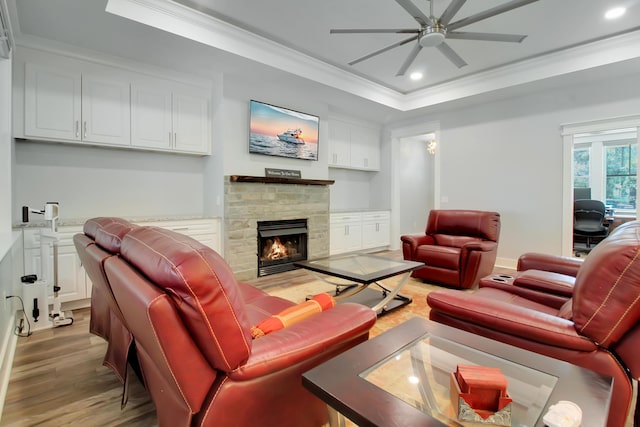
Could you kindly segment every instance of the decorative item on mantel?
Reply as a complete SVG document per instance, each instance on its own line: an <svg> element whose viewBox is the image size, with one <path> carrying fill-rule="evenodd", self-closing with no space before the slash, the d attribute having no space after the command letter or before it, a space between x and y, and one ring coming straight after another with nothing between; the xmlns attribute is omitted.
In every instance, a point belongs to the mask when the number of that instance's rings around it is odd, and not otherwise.
<svg viewBox="0 0 640 427"><path fill-rule="evenodd" d="M479 423L506 426L511 426L512 422L511 412L512 400L507 393L507 379L498 368L470 365L457 365L456 372L450 373L450 398L459 421L470 421Z"/></svg>
<svg viewBox="0 0 640 427"><path fill-rule="evenodd" d="M293 178L297 179L301 179L301 170L287 170L283 169L265 168L265 177L278 178L292 179Z"/></svg>

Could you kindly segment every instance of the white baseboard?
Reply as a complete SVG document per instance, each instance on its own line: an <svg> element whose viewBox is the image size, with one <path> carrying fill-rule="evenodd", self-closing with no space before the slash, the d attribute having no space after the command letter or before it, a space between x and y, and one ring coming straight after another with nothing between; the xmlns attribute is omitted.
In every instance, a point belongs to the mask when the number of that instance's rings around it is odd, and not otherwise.
<svg viewBox="0 0 640 427"><path fill-rule="evenodd" d="M2 347L0 347L0 417L1 420L3 410L7 391L10 379L14 356L17 343L17 337L14 333L15 322L16 318L14 313L10 318L2 338Z"/></svg>

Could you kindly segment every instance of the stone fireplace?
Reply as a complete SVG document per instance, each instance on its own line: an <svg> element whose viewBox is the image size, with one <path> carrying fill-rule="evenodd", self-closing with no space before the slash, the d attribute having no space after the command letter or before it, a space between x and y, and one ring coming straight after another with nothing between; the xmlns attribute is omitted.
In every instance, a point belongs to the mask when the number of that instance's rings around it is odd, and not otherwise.
<svg viewBox="0 0 640 427"><path fill-rule="evenodd" d="M237 181L238 177L226 176L225 182L224 245L225 258L238 280L250 280L259 277L259 253L262 249L257 249L258 223L284 220L288 221L306 219L307 227L306 255L308 259L329 256L329 211L330 205L329 186L333 181L269 179L252 176L250 181Z"/></svg>

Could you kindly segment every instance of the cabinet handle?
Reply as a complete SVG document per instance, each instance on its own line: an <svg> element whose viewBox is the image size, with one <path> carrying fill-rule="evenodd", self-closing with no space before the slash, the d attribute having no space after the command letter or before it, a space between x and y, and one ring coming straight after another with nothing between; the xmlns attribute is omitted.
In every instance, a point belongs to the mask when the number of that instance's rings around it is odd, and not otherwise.
<svg viewBox="0 0 640 427"><path fill-rule="evenodd" d="M174 138L173 142L174 146L177 145L177 133L174 133Z"/></svg>
<svg viewBox="0 0 640 427"><path fill-rule="evenodd" d="M168 132L169 136L169 139L170 145L173 145L172 134L172 132Z"/></svg>
<svg viewBox="0 0 640 427"><path fill-rule="evenodd" d="M80 137L79 130L79 122L77 119L75 122L75 134L76 138L78 138Z"/></svg>
<svg viewBox="0 0 640 427"><path fill-rule="evenodd" d="M189 229L189 227L176 227L171 229L173 231L188 231Z"/></svg>
<svg viewBox="0 0 640 427"><path fill-rule="evenodd" d="M87 123L88 122L84 121L83 126L83 132L84 136L82 137L86 138L87 136Z"/></svg>

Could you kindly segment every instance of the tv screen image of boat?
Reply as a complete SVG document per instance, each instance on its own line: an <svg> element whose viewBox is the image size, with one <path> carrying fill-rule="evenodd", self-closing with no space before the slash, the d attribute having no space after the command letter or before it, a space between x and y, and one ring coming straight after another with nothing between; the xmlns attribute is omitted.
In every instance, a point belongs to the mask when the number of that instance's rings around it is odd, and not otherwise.
<svg viewBox="0 0 640 427"><path fill-rule="evenodd" d="M318 160L319 122L319 117L285 108L276 106L262 102L250 100L250 128L249 149L250 153L310 160Z"/></svg>

